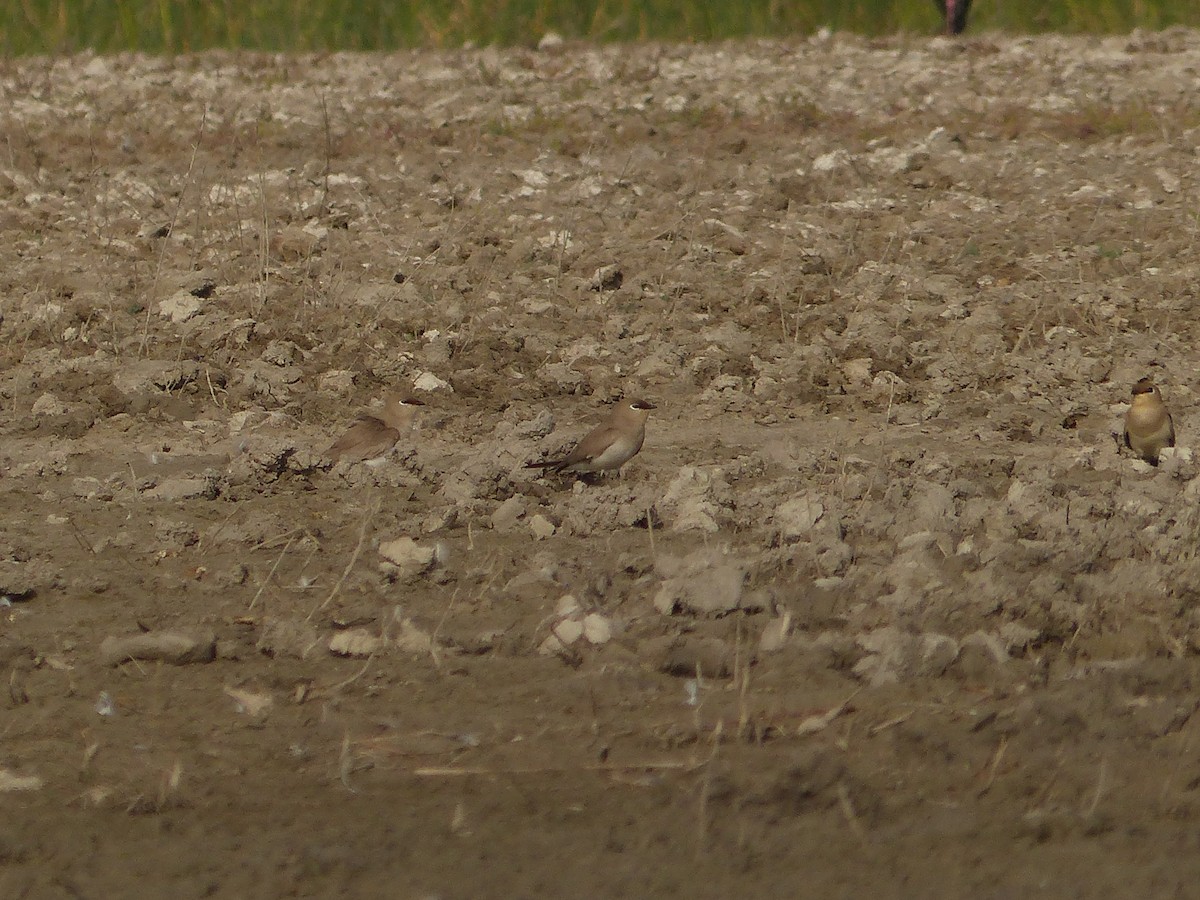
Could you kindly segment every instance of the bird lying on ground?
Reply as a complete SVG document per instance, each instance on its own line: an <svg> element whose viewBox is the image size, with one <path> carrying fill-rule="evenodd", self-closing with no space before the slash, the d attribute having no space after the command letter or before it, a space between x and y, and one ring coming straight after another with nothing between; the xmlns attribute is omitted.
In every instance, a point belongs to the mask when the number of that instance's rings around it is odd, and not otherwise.
<svg viewBox="0 0 1200 900"><path fill-rule="evenodd" d="M405 397L391 396L386 398L383 407L378 414L366 414L359 416L343 435L329 447L325 454L335 462L369 462L383 458L395 445L402 435L413 427L417 413L424 405L419 399Z"/></svg>

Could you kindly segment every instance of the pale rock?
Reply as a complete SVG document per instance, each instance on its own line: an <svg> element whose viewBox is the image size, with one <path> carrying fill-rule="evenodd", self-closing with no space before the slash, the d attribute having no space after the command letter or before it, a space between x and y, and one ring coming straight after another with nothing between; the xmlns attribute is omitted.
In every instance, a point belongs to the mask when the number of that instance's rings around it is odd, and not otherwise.
<svg viewBox="0 0 1200 900"><path fill-rule="evenodd" d="M417 625L412 619L404 617L396 617L395 622L396 631L391 636L390 642L397 650L407 653L431 653L435 647L435 641L431 633Z"/></svg>
<svg viewBox="0 0 1200 900"><path fill-rule="evenodd" d="M329 228L316 219L310 219L301 229L320 242L324 242L327 238L329 232ZM336 176L331 176L331 184L336 183L340 183Z"/></svg>
<svg viewBox="0 0 1200 900"><path fill-rule="evenodd" d="M1163 167L1157 167L1154 173L1158 179L1162 188L1165 193L1172 194L1179 192L1181 184L1180 179L1177 174L1170 171Z"/></svg>
<svg viewBox="0 0 1200 900"><path fill-rule="evenodd" d="M284 618L280 619L265 617L260 628L256 648L259 652L278 658L288 657L300 659L306 658L322 641L322 633L300 618Z"/></svg>
<svg viewBox="0 0 1200 900"><path fill-rule="evenodd" d="M774 525L781 539L786 542L794 541L810 533L825 512L824 507L815 494L809 493L802 496L785 502L776 509L774 516Z"/></svg>
<svg viewBox="0 0 1200 900"><path fill-rule="evenodd" d="M613 634L612 624L608 619L596 613L591 613L584 617L582 624L582 635L591 645L601 645L610 641Z"/></svg>
<svg viewBox="0 0 1200 900"><path fill-rule="evenodd" d="M288 470L292 460L300 450L294 439L283 435L264 433L242 436L235 444L235 455L231 458L230 465L232 471L245 470L256 473L270 473L276 476Z"/></svg>
<svg viewBox="0 0 1200 900"><path fill-rule="evenodd" d="M958 642L945 634L925 633L920 636L919 651L918 674L927 677L935 677L944 674L957 658L959 651Z"/></svg>
<svg viewBox="0 0 1200 900"><path fill-rule="evenodd" d="M1177 479L1189 481L1195 477L1197 473L1193 450L1189 447L1176 446L1163 448L1159 457L1159 471Z"/></svg>
<svg viewBox="0 0 1200 900"><path fill-rule="evenodd" d="M176 665L211 662L215 657L216 638L212 632L194 631L153 631L125 637L106 637L100 644L100 654L102 663L109 666L117 666L129 660L161 661Z"/></svg>
<svg viewBox="0 0 1200 900"><path fill-rule="evenodd" d="M741 602L747 571L744 565L703 548L682 559L661 557L656 564L656 570L667 576L652 603L661 614L670 615L686 611L697 613L726 613L738 608Z"/></svg>
<svg viewBox="0 0 1200 900"><path fill-rule="evenodd" d="M386 283L369 283L359 286L351 295L357 305L375 307L383 319L390 319L403 314L403 310L417 308L425 305L425 300L411 280L398 285L390 281Z"/></svg>
<svg viewBox="0 0 1200 900"><path fill-rule="evenodd" d="M333 369L322 373L318 378L317 388L320 392L340 396L349 394L355 383L357 377L355 373L349 370Z"/></svg>
<svg viewBox="0 0 1200 900"><path fill-rule="evenodd" d="M414 380L413 384L414 390L426 392L434 392L441 391L449 393L453 393L453 388L451 384L430 372L421 372Z"/></svg>
<svg viewBox="0 0 1200 900"><path fill-rule="evenodd" d="M899 681L906 673L913 654L913 648L916 637L894 626L885 626L858 636L856 643L867 654L854 665L853 673L873 686Z"/></svg>
<svg viewBox="0 0 1200 900"><path fill-rule="evenodd" d="M920 486L913 494L907 504L916 529L935 530L944 530L957 519L954 494L945 486L931 482Z"/></svg>
<svg viewBox="0 0 1200 900"><path fill-rule="evenodd" d="M298 262L308 258L324 249L325 235L320 233L323 229L310 230L307 226L288 225L270 235L270 250L276 258L285 262Z"/></svg>
<svg viewBox="0 0 1200 900"><path fill-rule="evenodd" d="M328 646L331 653L341 656L362 658L377 654L386 647L386 641L381 637L370 632L363 628L356 628L338 632L331 638Z"/></svg>
<svg viewBox="0 0 1200 900"><path fill-rule="evenodd" d="M223 690L234 702L239 713L255 719L264 718L274 704L273 698L270 694L250 691L245 689L227 687Z"/></svg>
<svg viewBox="0 0 1200 900"><path fill-rule="evenodd" d="M420 546L411 537L403 536L393 540L379 543L379 553L383 558L380 567L384 572L395 575L402 579L411 579L427 571L433 566L435 559L435 548Z"/></svg>
<svg viewBox="0 0 1200 900"><path fill-rule="evenodd" d="M212 480L205 478L176 477L164 480L146 492L145 496L150 498L175 502L190 499L215 499L218 493L216 483Z"/></svg>
<svg viewBox="0 0 1200 900"><path fill-rule="evenodd" d="M680 532L696 530L711 533L719 531L718 517L732 502L732 493L722 468L715 466L698 467L685 464L668 486L663 498L657 506L668 523L670 530Z"/></svg>
<svg viewBox="0 0 1200 900"><path fill-rule="evenodd" d="M813 172L823 173L827 173L846 166L850 163L851 157L845 150L839 149L824 154L813 160L812 166Z"/></svg>
<svg viewBox="0 0 1200 900"><path fill-rule="evenodd" d="M457 522L459 513L458 508L454 506L441 506L429 511L421 521L420 530L425 534L430 534L453 526Z"/></svg>
<svg viewBox="0 0 1200 900"><path fill-rule="evenodd" d="M0 769L0 793L33 791L42 789L44 782L40 777L30 775L24 776L18 775L6 769Z"/></svg>
<svg viewBox="0 0 1200 900"><path fill-rule="evenodd" d="M790 612L785 612L781 615L776 617L767 623L760 635L759 642L759 651L763 653L774 653L781 649L786 644L791 631L792 619Z"/></svg>
<svg viewBox="0 0 1200 900"><path fill-rule="evenodd" d="M553 384L563 393L580 393L584 388L587 381L586 375L569 363L563 362L551 362L544 365L537 370L537 377Z"/></svg>
<svg viewBox="0 0 1200 900"><path fill-rule="evenodd" d="M261 426L269 423L272 419L272 413L261 409L250 409L234 412L229 418L229 434L234 435L240 434L246 431L251 431Z"/></svg>
<svg viewBox="0 0 1200 900"><path fill-rule="evenodd" d="M544 171L537 169L526 169L524 170L514 170L513 174L523 181L527 186L535 188L543 188L547 186L550 180Z"/></svg>
<svg viewBox="0 0 1200 900"><path fill-rule="evenodd" d="M186 290L181 290L159 302L158 310L159 315L170 320L173 324L181 324L198 315L204 307L204 301Z"/></svg>
<svg viewBox="0 0 1200 900"><path fill-rule="evenodd" d="M998 637L1006 651L1005 656L1011 653L1018 653L1022 652L1039 637L1041 633L1035 629L1017 622L1005 622L999 628ZM1078 621L1082 621L1082 617L1079 617Z"/></svg>
<svg viewBox="0 0 1200 900"><path fill-rule="evenodd" d="M535 440L543 438L552 433L556 425L555 417L549 409L543 409L532 419L516 423L513 427L512 432L513 436L524 439Z"/></svg>
<svg viewBox="0 0 1200 900"><path fill-rule="evenodd" d="M869 358L857 358L846 362L842 366L843 373L850 384L859 387L865 387L871 384L873 359Z"/></svg>
<svg viewBox="0 0 1200 900"><path fill-rule="evenodd" d="M933 677L942 675L954 662L958 655L960 645L948 635L933 633L912 634L894 626L885 626L857 636L857 644L867 653L854 667L853 672L873 686L898 681L914 676Z"/></svg>
<svg viewBox="0 0 1200 900"><path fill-rule="evenodd" d="M538 652L543 655L549 656L562 655L566 654L567 648L557 636L552 632L538 645Z"/></svg>
<svg viewBox="0 0 1200 900"><path fill-rule="evenodd" d="M110 61L102 56L94 56L82 69L83 74L92 79L98 79L107 77L111 75Z"/></svg>
<svg viewBox="0 0 1200 900"><path fill-rule="evenodd" d="M249 362L243 369L241 383L258 395L276 402L284 402L291 398L297 386L303 379L303 370L297 365L280 365L260 359Z"/></svg>
<svg viewBox="0 0 1200 900"><path fill-rule="evenodd" d="M679 532L688 531L700 531L710 533L715 533L719 531L719 526L712 513L712 504L700 498L688 498L680 501L676 506L671 522L671 530Z"/></svg>
<svg viewBox="0 0 1200 900"><path fill-rule="evenodd" d="M50 393L44 393L34 402L31 408L31 413L35 416L56 416L61 415L67 412L69 408L65 403Z"/></svg>
<svg viewBox="0 0 1200 900"><path fill-rule="evenodd" d="M552 632L563 646L570 646L580 639L584 633L584 624L575 619L568 618L560 621L553 626Z"/></svg>
<svg viewBox="0 0 1200 900"><path fill-rule="evenodd" d="M555 614L561 617L567 617L572 616L581 611L581 607L579 602L575 596L571 594L565 594L557 602L555 606Z"/></svg>
<svg viewBox="0 0 1200 900"><path fill-rule="evenodd" d="M1121 511L1133 518L1147 520L1157 518L1161 513L1163 508L1162 504L1148 497L1133 494L1129 494L1119 501L1119 507Z"/></svg>
<svg viewBox="0 0 1200 900"><path fill-rule="evenodd" d="M525 505L524 498L520 495L513 495L501 503L489 519L492 528L497 531L506 531L511 530L525 513Z"/></svg>
<svg viewBox="0 0 1200 900"><path fill-rule="evenodd" d="M293 366L303 359L303 352L295 342L284 340L271 340L260 356L260 360L280 367Z"/></svg>
<svg viewBox="0 0 1200 900"><path fill-rule="evenodd" d="M610 291L618 289L623 281L623 274L620 266L616 264L608 264L595 270L589 282L589 289L593 291Z"/></svg>
<svg viewBox="0 0 1200 900"><path fill-rule="evenodd" d="M539 513L531 517L528 522L531 531L536 539L543 540L553 536L556 532L556 526L546 517Z"/></svg>

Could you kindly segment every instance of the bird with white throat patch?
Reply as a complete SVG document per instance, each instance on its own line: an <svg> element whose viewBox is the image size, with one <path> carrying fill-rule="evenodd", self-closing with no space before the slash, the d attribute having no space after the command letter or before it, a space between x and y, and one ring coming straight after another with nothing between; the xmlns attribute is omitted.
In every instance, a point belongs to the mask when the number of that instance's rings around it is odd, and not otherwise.
<svg viewBox="0 0 1200 900"><path fill-rule="evenodd" d="M528 463L526 468L542 468L558 473L585 474L618 470L640 451L644 443L646 423L650 412L657 408L645 399L620 401L606 420L584 436L566 456L560 459Z"/></svg>
<svg viewBox="0 0 1200 900"><path fill-rule="evenodd" d="M1163 400L1159 389L1149 377L1143 377L1132 388L1130 407L1125 417L1123 434L1125 446L1151 465L1158 466L1159 456L1164 447L1175 447L1175 435L1172 417Z"/></svg>
<svg viewBox="0 0 1200 900"><path fill-rule="evenodd" d="M382 460L405 434L414 428L417 414L424 405L419 399L393 395L385 398L382 408L378 413L360 415L341 437L328 448L325 454L335 462L365 462L372 463Z"/></svg>

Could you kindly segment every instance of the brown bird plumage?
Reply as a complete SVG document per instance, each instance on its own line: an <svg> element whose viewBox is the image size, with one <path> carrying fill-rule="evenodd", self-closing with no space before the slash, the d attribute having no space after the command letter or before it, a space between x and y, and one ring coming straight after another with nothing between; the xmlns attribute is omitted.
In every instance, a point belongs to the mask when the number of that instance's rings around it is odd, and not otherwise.
<svg viewBox="0 0 1200 900"><path fill-rule="evenodd" d="M640 451L644 441L646 421L654 405L644 399L620 402L607 420L583 437L569 454L561 459L526 464L530 468L545 468L555 472L567 472L581 474L617 470Z"/></svg>
<svg viewBox="0 0 1200 900"><path fill-rule="evenodd" d="M1175 446L1175 434L1171 415L1163 401L1160 391L1150 378L1142 378L1133 387L1130 407L1125 417L1124 430L1124 444L1151 465L1157 465L1161 449Z"/></svg>
<svg viewBox="0 0 1200 900"><path fill-rule="evenodd" d="M413 426L416 414L424 404L415 398L393 396L386 398L382 409L377 415L365 414L360 416L341 437L330 446L325 454L334 461L359 462L373 460L384 456L392 449L403 434Z"/></svg>

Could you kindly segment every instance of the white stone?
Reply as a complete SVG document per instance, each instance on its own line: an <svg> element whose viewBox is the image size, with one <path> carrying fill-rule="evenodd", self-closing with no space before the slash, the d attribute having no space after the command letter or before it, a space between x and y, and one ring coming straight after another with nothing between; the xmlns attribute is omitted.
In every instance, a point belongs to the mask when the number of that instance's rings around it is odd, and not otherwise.
<svg viewBox="0 0 1200 900"><path fill-rule="evenodd" d="M759 652L768 653L777 652L785 645L790 634L792 619L790 612L784 612L783 614L771 620L764 628L760 636L759 643Z"/></svg>
<svg viewBox="0 0 1200 900"><path fill-rule="evenodd" d="M556 533L556 527L551 521L541 514L536 514L529 519L529 526L535 538L539 540L543 540L552 536Z"/></svg>
<svg viewBox="0 0 1200 900"><path fill-rule="evenodd" d="M566 594L557 601L555 609L556 615L565 618L571 616L582 610L576 597L571 594Z"/></svg>
<svg viewBox="0 0 1200 900"><path fill-rule="evenodd" d="M453 393L453 387L446 381L429 372L423 372L414 379L413 386L415 390L427 392L444 391L449 393Z"/></svg>
<svg viewBox="0 0 1200 900"><path fill-rule="evenodd" d="M36 416L53 416L60 415L66 412L68 408L66 404L50 393L45 393L38 398L33 404L31 410L32 414Z"/></svg>
<svg viewBox="0 0 1200 900"><path fill-rule="evenodd" d="M585 639L593 645L599 645L607 643L612 637L613 631L612 626L608 619L596 613L586 615L582 623L582 632Z"/></svg>
<svg viewBox="0 0 1200 900"><path fill-rule="evenodd" d="M402 577L414 577L428 570L434 563L435 549L418 545L412 538L405 536L386 542L379 544L379 552L383 559L381 567L384 571L396 573Z"/></svg>
<svg viewBox="0 0 1200 900"><path fill-rule="evenodd" d="M498 531L510 530L525 513L524 500L521 495L513 495L501 503L499 507L494 511L489 520L492 528Z"/></svg>
<svg viewBox="0 0 1200 900"><path fill-rule="evenodd" d="M377 653L384 648L386 642L379 636L360 628L338 632L331 639L329 645L329 651L335 655L353 657L366 657Z"/></svg>
<svg viewBox="0 0 1200 900"><path fill-rule="evenodd" d="M695 572L666 580L653 600L656 609L667 616L684 609L700 613L725 613L738 608L741 600L746 573L742 566L731 562L719 562Z"/></svg>
<svg viewBox="0 0 1200 900"><path fill-rule="evenodd" d="M211 498L215 496L215 491L208 479L202 478L176 477L166 479L153 488L146 492L146 496L156 499L171 501L178 501L199 498Z"/></svg>
<svg viewBox="0 0 1200 900"><path fill-rule="evenodd" d="M184 289L159 302L159 315L177 324L183 323L199 314L203 308L204 302Z"/></svg>
<svg viewBox="0 0 1200 900"><path fill-rule="evenodd" d="M553 626L552 631L555 637L565 646L569 646L577 641L584 634L584 627L582 623L574 619L564 619Z"/></svg>

